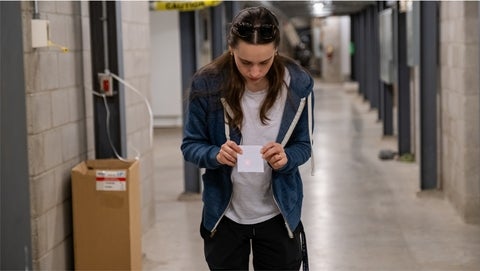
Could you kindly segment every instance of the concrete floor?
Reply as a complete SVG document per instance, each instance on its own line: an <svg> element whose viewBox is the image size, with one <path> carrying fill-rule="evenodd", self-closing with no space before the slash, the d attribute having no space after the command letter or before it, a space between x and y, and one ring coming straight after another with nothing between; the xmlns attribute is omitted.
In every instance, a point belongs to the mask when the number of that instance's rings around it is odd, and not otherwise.
<svg viewBox="0 0 480 271"><path fill-rule="evenodd" d="M323 84L317 81L315 89L316 99L314 144L315 176L310 175L311 166L309 162L302 167L304 179L304 197L303 220L306 232L311 270L334 271L405 271L480 270L480 226L465 224L439 191L419 192L419 169L417 164L388 160L378 160L378 152L383 149L396 150L396 139L382 137L382 126L377 120L377 111L371 110L358 94L339 84ZM155 154L157 217L158 223L143 236L144 266L145 271L174 270L198 271L208 270L204 260L202 242L198 230L202 205L200 197L193 197L189 200L179 202L178 197L183 191L183 160L179 147L181 140L181 129L155 129Z"/></svg>

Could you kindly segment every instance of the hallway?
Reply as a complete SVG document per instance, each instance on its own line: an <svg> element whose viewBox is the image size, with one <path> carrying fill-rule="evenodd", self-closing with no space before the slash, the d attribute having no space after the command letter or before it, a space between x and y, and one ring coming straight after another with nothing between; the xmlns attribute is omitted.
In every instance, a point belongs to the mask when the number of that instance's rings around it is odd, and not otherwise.
<svg viewBox="0 0 480 271"><path fill-rule="evenodd" d="M480 270L480 226L464 224L448 200L444 198L441 191L419 192L418 164L393 160L383 161L377 158L381 149L396 150L396 140L392 138L382 138L382 126L377 121L377 112L371 109L357 93L341 85L316 82L314 147L315 175L310 175L311 165L309 161L301 168L304 179L304 198L303 217L308 243L310 270L335 271L419 270L426 271L455 270ZM180 151L181 129L156 129L155 134L155 183L157 222L143 237L144 267L145 271L170 270L207 270L203 255L202 242L198 232L202 202L199 197L194 196L189 200L179 201L178 197L183 190L183 159Z"/></svg>

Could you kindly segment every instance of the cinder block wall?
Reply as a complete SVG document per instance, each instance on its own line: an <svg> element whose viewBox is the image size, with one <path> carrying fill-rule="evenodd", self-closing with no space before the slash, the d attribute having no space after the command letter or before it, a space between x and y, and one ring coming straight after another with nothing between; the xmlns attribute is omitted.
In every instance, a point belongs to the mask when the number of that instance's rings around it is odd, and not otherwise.
<svg viewBox="0 0 480 271"><path fill-rule="evenodd" d="M124 67L125 80L139 91L143 96L137 94L129 88L125 87L126 112L127 146L128 157L134 157L140 154L140 165L142 192L142 224L144 231L155 223L154 182L153 171L154 173L153 141L150 145L150 116L144 100L152 101L152 94L150 84L150 17L148 1L121 1L122 32ZM163 48L155 48L160 50Z"/></svg>
<svg viewBox="0 0 480 271"><path fill-rule="evenodd" d="M30 21L33 15L33 2L24 1L22 5L25 79L26 87L26 100L31 207L32 249L33 268L39 270L69 269L73 266L73 256L70 171L72 167L87 157L88 150L86 133L85 100L82 77L82 52L80 2L49 2L39 1L40 19L49 19L51 41L69 47L69 53L63 53L57 48L45 48L31 49L31 30Z"/></svg>
<svg viewBox="0 0 480 271"><path fill-rule="evenodd" d="M84 85L91 86L90 32L88 2L80 1L38 1L40 18L50 20L50 35L52 42L69 47L69 52L65 53L56 48L31 49L31 28L30 23L33 13L33 2L24 1L22 5L27 116L29 166L31 206L32 246L33 269L38 270L73 270L73 247L70 172L75 165L86 159L94 159L94 151L92 94ZM149 78L149 23L148 2L121 2L123 54L125 79L150 99ZM134 147L140 154L142 197L142 223L144 231L154 223L153 176L153 147L149 145L149 116L141 98L126 90L127 141L129 158L135 157Z"/></svg>
<svg viewBox="0 0 480 271"><path fill-rule="evenodd" d="M440 6L440 70L441 82L440 86L441 106L441 173L442 185L446 195L466 222L480 223L480 170L478 166L480 162L480 134L479 130L480 122L479 69L478 8L478 2L474 1L441 1Z"/></svg>

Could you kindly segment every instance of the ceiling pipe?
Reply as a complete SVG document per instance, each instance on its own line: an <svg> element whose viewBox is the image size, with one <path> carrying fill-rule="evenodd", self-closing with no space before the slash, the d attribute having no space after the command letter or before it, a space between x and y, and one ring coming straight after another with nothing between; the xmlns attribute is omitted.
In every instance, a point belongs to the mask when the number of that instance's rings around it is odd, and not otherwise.
<svg viewBox="0 0 480 271"><path fill-rule="evenodd" d="M104 51L104 57L105 73L109 74L109 59L108 54L109 50L108 45L108 28L107 5L106 1L102 1L102 15L101 19L103 24L103 31Z"/></svg>

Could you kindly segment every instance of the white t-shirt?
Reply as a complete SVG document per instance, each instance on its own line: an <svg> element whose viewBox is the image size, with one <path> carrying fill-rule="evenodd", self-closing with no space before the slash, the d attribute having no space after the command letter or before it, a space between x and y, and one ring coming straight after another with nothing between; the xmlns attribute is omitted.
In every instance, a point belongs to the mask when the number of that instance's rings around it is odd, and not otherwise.
<svg viewBox="0 0 480 271"><path fill-rule="evenodd" d="M279 214L280 212L274 200L271 185L272 168L264 160L264 172L260 173L254 172L238 172L237 165L233 168L231 176L233 185L233 192L231 201L225 215L232 220L240 224L256 224L267 220ZM260 107L266 96L267 90L253 92L246 89L241 102L242 109L244 116L242 127L242 145L264 145L269 142L275 141L279 131L287 95L287 88L283 86L281 93L272 107L267 113L269 120L266 125L262 124L259 115ZM285 82L289 85L290 77L287 68L285 71Z"/></svg>

